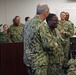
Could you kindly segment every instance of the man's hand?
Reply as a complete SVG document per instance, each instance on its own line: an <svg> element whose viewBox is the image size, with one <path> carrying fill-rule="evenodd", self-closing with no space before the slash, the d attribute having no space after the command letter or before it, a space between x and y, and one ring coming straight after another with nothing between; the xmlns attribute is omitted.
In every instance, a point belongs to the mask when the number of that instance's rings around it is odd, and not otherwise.
<svg viewBox="0 0 76 75"><path fill-rule="evenodd" d="M66 33L63 28L60 32L62 34L66 34Z"/></svg>

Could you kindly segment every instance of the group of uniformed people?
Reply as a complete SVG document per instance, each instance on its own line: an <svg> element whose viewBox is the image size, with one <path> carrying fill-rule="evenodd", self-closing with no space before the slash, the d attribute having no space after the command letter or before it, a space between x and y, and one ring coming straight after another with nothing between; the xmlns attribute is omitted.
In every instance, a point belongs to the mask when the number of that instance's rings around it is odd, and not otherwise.
<svg viewBox="0 0 76 75"><path fill-rule="evenodd" d="M14 24L10 25L9 29L7 24L5 24L3 26L3 32L2 32L4 36L3 35L3 39L2 43L12 42L10 43L15 42L20 42L21 40L22 35L24 26L25 25L20 22L20 17L19 16L15 16L15 18L13 19L13 23Z"/></svg>
<svg viewBox="0 0 76 75"><path fill-rule="evenodd" d="M56 14L50 13L49 10L50 10L47 4L43 3L41 3L37 5L36 15L31 19L29 21L25 23L25 25L20 22L20 18L21 17L17 16L13 19L13 23L8 29L8 31L6 28L5 32L3 31L4 36L3 39L3 43L6 42L6 43L9 42L24 42L24 57L23 55L24 62L27 66L28 71L29 75L63 75L61 74L61 70L63 67L64 71L66 70L68 65L67 64L69 60L69 56L68 58L69 52L69 45L70 47L69 41L70 37L74 35L74 24L70 21L69 20L69 13L67 12L61 12L60 14L60 18L62 19L58 20L58 16L57 18ZM46 20L46 23L43 21ZM6 25L4 25L5 28L5 26L9 27ZM69 73L68 75L70 75Z"/></svg>
<svg viewBox="0 0 76 75"><path fill-rule="evenodd" d="M60 14L60 18L62 19L58 20L58 19L56 15L56 14L51 13L50 15L49 13L49 9L48 5L47 5L43 3L42 3L38 5L37 8L36 14L34 18L33 18L25 24L23 36L24 48L24 61L28 68L29 75L61 75L61 69L63 68L65 73L67 68L67 64L69 60L68 56L69 54L69 40L72 35L73 37L74 31L74 26L72 22L68 20L69 18L69 14L66 12L61 12ZM43 21L46 19L47 24Z"/></svg>

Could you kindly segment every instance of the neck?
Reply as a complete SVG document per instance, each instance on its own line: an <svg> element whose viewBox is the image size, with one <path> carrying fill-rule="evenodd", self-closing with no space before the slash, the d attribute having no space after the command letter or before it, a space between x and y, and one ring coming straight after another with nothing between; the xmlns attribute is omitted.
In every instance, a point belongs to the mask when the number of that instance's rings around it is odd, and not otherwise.
<svg viewBox="0 0 76 75"><path fill-rule="evenodd" d="M66 20L65 19L61 19L61 21L63 24Z"/></svg>
<svg viewBox="0 0 76 75"><path fill-rule="evenodd" d="M68 21L70 20L65 20Z"/></svg>
<svg viewBox="0 0 76 75"><path fill-rule="evenodd" d="M50 28L52 32L55 28L50 27Z"/></svg>
<svg viewBox="0 0 76 75"><path fill-rule="evenodd" d="M14 24L15 27L19 26L19 24Z"/></svg>
<svg viewBox="0 0 76 75"><path fill-rule="evenodd" d="M46 19L42 16L44 15L36 15L44 21Z"/></svg>
<svg viewBox="0 0 76 75"><path fill-rule="evenodd" d="M7 31L2 31L5 33L7 33Z"/></svg>

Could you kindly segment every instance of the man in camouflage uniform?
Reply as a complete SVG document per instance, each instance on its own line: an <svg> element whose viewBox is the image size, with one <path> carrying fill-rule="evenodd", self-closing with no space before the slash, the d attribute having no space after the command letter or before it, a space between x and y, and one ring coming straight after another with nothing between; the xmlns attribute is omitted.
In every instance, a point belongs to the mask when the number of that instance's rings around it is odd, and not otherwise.
<svg viewBox="0 0 76 75"><path fill-rule="evenodd" d="M75 29L74 25L69 19L70 14L68 12L64 12L66 13L66 17L65 20L71 23L73 32L73 36L75 33L75 31L74 33ZM70 51L69 53L69 59L70 57Z"/></svg>
<svg viewBox="0 0 76 75"><path fill-rule="evenodd" d="M22 33L23 33L24 24L20 23L20 18L21 17L17 16L13 19L13 26L12 24L8 30L8 33L10 37L10 40L13 42L21 42Z"/></svg>
<svg viewBox="0 0 76 75"><path fill-rule="evenodd" d="M57 38L52 34L54 33L50 33L50 29L46 23L44 21L48 15L49 13L49 9L47 5L45 4L39 4L37 7L37 15L32 19L26 23L24 30L24 36L23 34L24 38L23 36L24 40L23 39L24 43L24 49L25 47L24 52L24 61L27 66L30 67L32 73L29 75L50 75L49 70L51 73L49 66L51 67L49 64L49 62L53 64L55 63L56 64L61 65L57 67L60 67L62 64L61 60L62 62L63 60L63 53L62 48L60 43L59 45L59 41L55 39L59 38L58 36ZM54 69L54 73L55 71L55 67L54 68L52 71L52 73ZM59 74L58 72L57 74ZM57 69L56 70L57 72ZM58 71L59 73L59 70ZM55 72L54 74L55 75Z"/></svg>
<svg viewBox="0 0 76 75"><path fill-rule="evenodd" d="M68 12L64 12L66 13L66 19L65 17L66 21L70 22L72 26L73 32L74 34L74 24L69 20L69 16L70 16Z"/></svg>
<svg viewBox="0 0 76 75"><path fill-rule="evenodd" d="M67 75L76 75L76 58L74 59L75 58L71 58L68 63L69 68L67 72L68 72Z"/></svg>
<svg viewBox="0 0 76 75"><path fill-rule="evenodd" d="M58 24L58 19L56 15L54 14L49 14L47 18L46 19L47 23L50 28L51 38L49 38L53 40L53 44L54 42L56 46L55 45L56 49L56 51L55 49L52 53L48 53L49 57L48 55L49 60L48 73L48 75L61 75L61 69L63 64L64 58L64 54L62 45L62 41L64 41L63 38L62 38L60 33L57 28ZM53 48L50 49L53 50Z"/></svg>
<svg viewBox="0 0 76 75"><path fill-rule="evenodd" d="M61 12L60 17L61 17L61 21L60 19L58 26L58 29L60 32L62 36L62 37L65 41L64 45L63 43L64 56L64 64L65 70L63 71L67 71L66 70L67 65L66 65L68 61L69 57L68 59L69 49L69 39L74 33L73 27L72 27L71 23L65 20L66 16L66 13L65 12Z"/></svg>
<svg viewBox="0 0 76 75"><path fill-rule="evenodd" d="M3 42L6 43L11 42L11 41L8 34L8 26L9 25L5 24L3 26L3 33L2 31L3 35Z"/></svg>
<svg viewBox="0 0 76 75"><path fill-rule="evenodd" d="M32 19L30 20L25 24L23 38L24 38L23 43L24 41L24 63L28 66L28 70L29 72L30 70L29 75L47 75L48 61L48 52L52 53L51 52L51 47L55 47L54 46L54 45L52 46L52 39L49 38L51 38L50 31L49 27L48 27L44 21L48 15L49 13L49 9L48 5L44 3L40 3L37 7L37 9L36 16Z"/></svg>

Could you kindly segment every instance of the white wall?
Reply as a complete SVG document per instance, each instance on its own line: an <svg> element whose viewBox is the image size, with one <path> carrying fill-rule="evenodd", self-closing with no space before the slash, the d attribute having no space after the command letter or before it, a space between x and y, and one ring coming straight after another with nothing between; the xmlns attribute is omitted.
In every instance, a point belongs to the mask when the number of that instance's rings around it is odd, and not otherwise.
<svg viewBox="0 0 76 75"><path fill-rule="evenodd" d="M1 0L0 3L0 24L2 24L6 23L6 18L5 5L5 0Z"/></svg>
<svg viewBox="0 0 76 75"><path fill-rule="evenodd" d="M72 8L70 9L76 9L76 3L75 2L71 2L71 0L0 0L0 24L5 24L5 23L9 25L9 27L12 23L13 18L18 15L21 17L21 22L24 23L26 22L24 20L26 16L30 16L31 18L35 15L36 11L36 7L38 4L44 2L42 3L47 3L48 4L50 8L50 12L55 13L56 13L59 18L60 11L61 12L63 10L65 10L65 8L68 9ZM69 13L74 15L70 16L70 20L72 17L72 16L76 17L76 15L72 14L74 13L72 12ZM75 25L76 27L75 18L74 20ZM73 18L72 21L73 23Z"/></svg>

